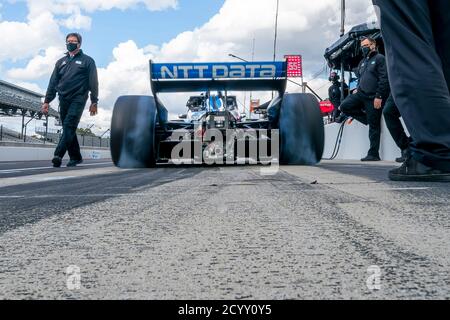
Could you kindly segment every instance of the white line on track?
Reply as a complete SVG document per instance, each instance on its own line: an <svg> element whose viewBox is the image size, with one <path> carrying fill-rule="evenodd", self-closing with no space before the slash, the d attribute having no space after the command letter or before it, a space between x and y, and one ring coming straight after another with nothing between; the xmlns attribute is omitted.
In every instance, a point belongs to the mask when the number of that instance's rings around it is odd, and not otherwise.
<svg viewBox="0 0 450 320"><path fill-rule="evenodd" d="M82 170L64 170L66 171L55 170L51 172L42 173L38 172L34 172L35 174L31 176L32 172L29 172L29 175L18 177L5 177L0 178L0 188L19 185L23 185L31 183L44 182L48 183L60 180L61 181L66 179L81 178L91 176L97 176L117 173L118 172L125 172L129 170L119 169L113 166L104 167L94 166L89 166L92 168L85 168Z"/></svg>
<svg viewBox="0 0 450 320"><path fill-rule="evenodd" d="M44 170L49 169L53 169L57 170L57 168L51 167L35 167L33 168L28 168L12 169L0 170L0 174L3 173L5 174L22 172L29 171ZM101 163L85 164L77 166L79 168L104 165L109 164L113 165L112 164L112 162L105 162Z"/></svg>

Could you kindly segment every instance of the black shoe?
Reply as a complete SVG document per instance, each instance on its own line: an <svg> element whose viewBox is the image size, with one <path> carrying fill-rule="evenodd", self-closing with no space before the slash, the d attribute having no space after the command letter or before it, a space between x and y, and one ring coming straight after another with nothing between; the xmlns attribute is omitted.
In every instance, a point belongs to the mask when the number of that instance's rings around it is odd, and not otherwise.
<svg viewBox="0 0 450 320"><path fill-rule="evenodd" d="M381 161L381 158L379 156L375 156L370 155L366 156L367 157L361 159L362 162L374 162Z"/></svg>
<svg viewBox="0 0 450 320"><path fill-rule="evenodd" d="M402 150L402 154L401 157L397 158L395 161L398 163L403 163L408 159L410 155L410 152L409 147L408 149Z"/></svg>
<svg viewBox="0 0 450 320"><path fill-rule="evenodd" d="M389 172L389 179L393 181L408 181L431 182L450 182L450 172L445 172L425 165L410 157L403 163L403 164L400 168L394 169Z"/></svg>
<svg viewBox="0 0 450 320"><path fill-rule="evenodd" d="M62 158L58 156L56 156L52 159L53 167L57 168L61 167L62 163Z"/></svg>
<svg viewBox="0 0 450 320"><path fill-rule="evenodd" d="M82 159L80 160L70 160L67 165L67 167L75 167L80 164L84 162L83 161Z"/></svg>

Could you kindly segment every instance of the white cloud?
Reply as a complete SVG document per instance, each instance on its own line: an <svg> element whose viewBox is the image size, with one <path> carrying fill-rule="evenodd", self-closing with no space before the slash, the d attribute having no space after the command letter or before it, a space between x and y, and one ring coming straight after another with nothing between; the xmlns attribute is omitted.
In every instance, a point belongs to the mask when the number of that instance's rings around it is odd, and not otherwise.
<svg viewBox="0 0 450 320"><path fill-rule="evenodd" d="M14 79L21 80L35 80L47 76L51 75L56 61L60 59L64 54L63 48L57 47L50 47L44 51L44 55L39 55L30 60L25 68L19 68L11 69L7 72L7 76Z"/></svg>
<svg viewBox="0 0 450 320"><path fill-rule="evenodd" d="M2 48L0 51L0 62L7 60L17 61L22 59L31 58L38 54L41 50L51 46L56 46L63 41L58 25L51 13L45 12L26 22L6 21L0 22L0 33L2 36Z"/></svg>
<svg viewBox="0 0 450 320"><path fill-rule="evenodd" d="M91 28L92 20L89 16L82 15L79 11L66 19L60 19L59 24L69 29L83 29L88 30Z"/></svg>
<svg viewBox="0 0 450 320"><path fill-rule="evenodd" d="M150 93L149 74L149 60L153 57L150 53L143 49L139 49L135 43L131 40L121 44L113 50L114 60L105 68L98 68L100 88L100 100L103 107L111 109L117 97L121 95L134 94L142 95Z"/></svg>

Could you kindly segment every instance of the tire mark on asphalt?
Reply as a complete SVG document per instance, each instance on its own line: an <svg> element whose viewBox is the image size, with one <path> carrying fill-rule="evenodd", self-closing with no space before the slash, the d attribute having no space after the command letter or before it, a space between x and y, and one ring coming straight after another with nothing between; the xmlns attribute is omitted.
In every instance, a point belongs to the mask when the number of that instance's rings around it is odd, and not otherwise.
<svg viewBox="0 0 450 320"><path fill-rule="evenodd" d="M175 168L164 168L160 169L140 170L123 172L58 181L32 183L23 185L18 185L0 188L0 225L0 235L10 230L18 228L28 224L32 224L46 218L65 213L73 209L83 207L115 197L123 196L135 192L135 189L152 188L169 183L178 179L187 179L201 172L199 168L188 171ZM109 190L104 193L104 189ZM118 187L113 189L110 187Z"/></svg>
<svg viewBox="0 0 450 320"><path fill-rule="evenodd" d="M428 298L436 296L450 295L450 275L443 270L448 270L449 265L443 262L442 257L431 257L414 252L409 248L403 247L398 243L394 241L395 236L388 238L375 228L366 225L352 217L343 205L347 204L358 205L369 204L387 212L392 212L401 215L398 209L390 206L382 202L378 202L340 190L321 184L312 187L317 190L328 190L328 192L317 193L316 197L311 199L309 205L320 208L320 219L326 219L332 222L335 228L362 257L383 269L383 281L397 287L403 287L408 298ZM279 190L288 193L296 193L306 191L299 188L303 183L294 183L295 180L302 181L298 176L283 172L281 180L289 180L283 177L289 176L293 183L275 185ZM420 227L420 220L415 223ZM415 274L410 272L416 270ZM422 282L426 279L427 283Z"/></svg>

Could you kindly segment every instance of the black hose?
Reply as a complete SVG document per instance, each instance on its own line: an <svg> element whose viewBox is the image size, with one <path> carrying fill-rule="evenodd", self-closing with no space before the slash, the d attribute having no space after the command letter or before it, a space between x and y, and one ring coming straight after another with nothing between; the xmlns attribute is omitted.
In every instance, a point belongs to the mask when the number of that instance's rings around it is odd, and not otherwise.
<svg viewBox="0 0 450 320"><path fill-rule="evenodd" d="M341 125L339 130L338 133L336 141L332 154L330 158L324 158L321 160L335 160L339 153L342 139L346 122L345 120Z"/></svg>

